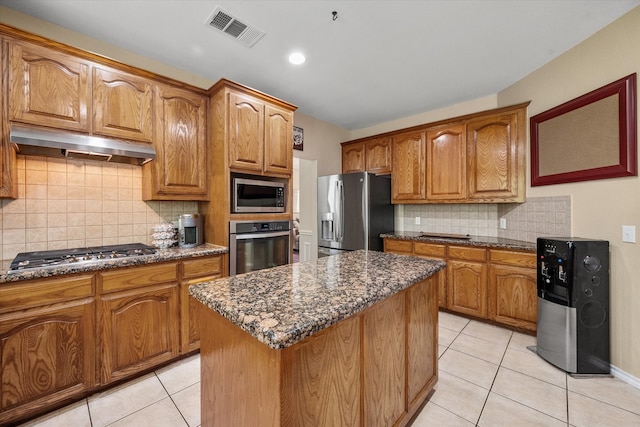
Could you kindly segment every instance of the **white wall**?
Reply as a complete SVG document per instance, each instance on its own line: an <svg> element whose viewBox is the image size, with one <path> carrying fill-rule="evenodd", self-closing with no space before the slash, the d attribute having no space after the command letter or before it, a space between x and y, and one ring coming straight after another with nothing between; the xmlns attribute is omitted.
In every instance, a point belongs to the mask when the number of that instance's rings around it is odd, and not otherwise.
<svg viewBox="0 0 640 427"><path fill-rule="evenodd" d="M530 187L531 166L527 164L527 197L570 195L572 202L572 234L576 236L608 240L610 244L611 272L610 318L611 322L611 349L612 365L626 373L640 379L640 276L637 269L640 258L640 243L622 243L621 238L621 225L640 226L640 179L636 177L591 181L578 183ZM640 7L633 10L575 47L498 94L498 101L501 106L531 100L528 111L530 117L633 73L640 73Z"/></svg>
<svg viewBox="0 0 640 427"><path fill-rule="evenodd" d="M294 114L294 125L303 129L304 133L304 139L303 150L294 150L294 157L301 159L317 161L317 172L319 176L341 173L341 148L340 143L350 139L350 133L347 129L341 128L298 112Z"/></svg>

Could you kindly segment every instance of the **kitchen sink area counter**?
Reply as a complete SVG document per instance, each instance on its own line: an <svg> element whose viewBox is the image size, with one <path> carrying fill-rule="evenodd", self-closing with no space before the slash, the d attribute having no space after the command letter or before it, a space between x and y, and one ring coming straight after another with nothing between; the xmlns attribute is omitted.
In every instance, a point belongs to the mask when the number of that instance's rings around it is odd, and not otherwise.
<svg viewBox="0 0 640 427"><path fill-rule="evenodd" d="M95 262L68 264L38 268L27 269L13 272L9 272L11 263L11 260L3 260L0 269L0 287L4 283L66 275L77 273L89 272L93 272L131 266L138 266L176 260L180 260L220 254L225 254L229 251L227 247L207 243L193 248L188 248L174 247L166 249L157 249L155 254L144 255L132 257L100 260Z"/></svg>
<svg viewBox="0 0 640 427"><path fill-rule="evenodd" d="M328 257L195 284L189 287L189 294L200 302L198 313L201 342L201 422L203 426L226 425L294 426L301 425L406 426L430 395L437 380L438 323L437 280L446 262L373 251L358 250Z"/></svg>
<svg viewBox="0 0 640 427"><path fill-rule="evenodd" d="M325 257L315 261L297 263L235 276L223 278L210 282L192 285L189 290L191 296L250 334L256 339L274 349L285 348L352 315L356 314L380 301L433 275L445 267L445 262L394 255L375 251L358 250L335 256Z"/></svg>
<svg viewBox="0 0 640 427"><path fill-rule="evenodd" d="M472 246L499 249L505 249L536 252L536 242L531 242L504 238L487 236L463 235L459 237L437 233L424 232L396 231L392 233L384 233L379 236L383 239L391 239L415 241L429 243L433 243L448 244L460 246Z"/></svg>

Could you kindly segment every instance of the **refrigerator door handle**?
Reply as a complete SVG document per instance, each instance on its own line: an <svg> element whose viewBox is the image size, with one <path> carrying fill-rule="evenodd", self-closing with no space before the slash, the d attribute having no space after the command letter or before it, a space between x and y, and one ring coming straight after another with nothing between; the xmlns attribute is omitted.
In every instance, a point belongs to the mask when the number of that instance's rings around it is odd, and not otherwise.
<svg viewBox="0 0 640 427"><path fill-rule="evenodd" d="M342 244L344 236L344 184L342 180L336 181L337 189L336 193L337 197L336 209L338 218L336 222L336 241Z"/></svg>

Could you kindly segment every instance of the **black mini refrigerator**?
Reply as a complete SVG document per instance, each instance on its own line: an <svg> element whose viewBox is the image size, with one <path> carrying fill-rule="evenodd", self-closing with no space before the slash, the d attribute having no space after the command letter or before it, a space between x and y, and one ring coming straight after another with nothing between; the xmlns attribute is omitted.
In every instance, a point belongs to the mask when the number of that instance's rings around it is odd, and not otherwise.
<svg viewBox="0 0 640 427"><path fill-rule="evenodd" d="M610 374L609 293L609 242L602 240L592 240L570 237L564 238L537 238L537 284L538 300L537 339L536 352L544 359L571 374Z"/></svg>

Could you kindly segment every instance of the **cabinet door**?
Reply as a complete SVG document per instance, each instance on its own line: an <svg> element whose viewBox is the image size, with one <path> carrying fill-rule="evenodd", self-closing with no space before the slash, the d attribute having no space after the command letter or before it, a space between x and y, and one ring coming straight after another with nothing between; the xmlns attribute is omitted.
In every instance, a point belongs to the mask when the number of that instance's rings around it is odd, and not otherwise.
<svg viewBox="0 0 640 427"><path fill-rule="evenodd" d="M207 175L206 124L206 98L188 91L167 86L158 86L156 121L157 135L155 143L156 159L143 166L143 195L146 200L207 200L207 188L206 181Z"/></svg>
<svg viewBox="0 0 640 427"><path fill-rule="evenodd" d="M153 123L152 119L153 99L153 85L150 80L138 77L123 72L97 67L93 67L93 124L92 129L93 133L101 135L128 139L147 143L151 143L153 139Z"/></svg>
<svg viewBox="0 0 640 427"><path fill-rule="evenodd" d="M535 331L537 326L537 292L536 263L535 254L493 250L490 251L491 259L488 276L488 314L490 319L509 325Z"/></svg>
<svg viewBox="0 0 640 427"><path fill-rule="evenodd" d="M264 111L265 121L264 172L270 173L290 175L292 171L293 145L293 114L289 111L267 104Z"/></svg>
<svg viewBox="0 0 640 427"><path fill-rule="evenodd" d="M21 42L13 42L11 46L10 61L9 116L10 120L76 131L89 131L88 110L90 108L89 63L74 57L45 48Z"/></svg>
<svg viewBox="0 0 640 427"><path fill-rule="evenodd" d="M420 257L428 258L446 261L446 246L442 245L417 242L414 245L414 255ZM437 278L438 292L438 306L446 308L447 306L447 296L446 268L441 271Z"/></svg>
<svg viewBox="0 0 640 427"><path fill-rule="evenodd" d="M487 268L485 263L469 261L449 260L447 268L447 294L448 302L447 306L450 310L482 318L487 318Z"/></svg>
<svg viewBox="0 0 640 427"><path fill-rule="evenodd" d="M404 413L405 409L406 391L405 383L406 373L406 360L405 293L398 293L375 305L365 312L363 316L363 369L363 412L364 416L363 425L370 427L394 425Z"/></svg>
<svg viewBox="0 0 640 427"><path fill-rule="evenodd" d="M95 386L95 344L94 301L92 297L71 302L0 315L0 424L4 425L11 420L40 410L43 406L79 395Z"/></svg>
<svg viewBox="0 0 640 427"><path fill-rule="evenodd" d="M424 132L413 132L393 136L392 160L393 168L392 181L392 202L397 203L405 201L424 201L425 197L425 166L426 162L425 149L425 136Z"/></svg>
<svg viewBox="0 0 640 427"><path fill-rule="evenodd" d="M358 172L362 172L366 170L365 159L365 142L361 142L342 146L342 173Z"/></svg>
<svg viewBox="0 0 640 427"><path fill-rule="evenodd" d="M264 104L256 99L246 95L232 92L228 94L229 100L228 104L229 112L229 124L227 129L229 133L229 163L231 168L257 172L262 172L263 168L264 124Z"/></svg>
<svg viewBox="0 0 640 427"><path fill-rule="evenodd" d="M173 358L178 355L179 345L179 332L178 321L179 317L178 290L177 284L169 284L104 295L101 298L100 328L101 338L102 363L101 376L103 383L115 381Z"/></svg>
<svg viewBox="0 0 640 427"><path fill-rule="evenodd" d="M419 394L437 380L437 356L438 352L437 337L438 332L437 328L438 314L436 281L445 272L441 271L436 275L407 289L407 309L408 315L407 326L407 382L408 401L410 408Z"/></svg>
<svg viewBox="0 0 640 427"><path fill-rule="evenodd" d="M222 276L222 255L217 256L183 261L183 280L181 284L180 297L181 352L184 353L199 349L200 345L200 335L197 320L197 311L201 303L190 297L188 291L189 285L207 280L212 280Z"/></svg>
<svg viewBox="0 0 640 427"><path fill-rule="evenodd" d="M428 129L426 134L427 144L427 175L426 182L427 188L426 192L427 200L436 201L445 201L462 200L466 198L466 143L465 128L464 124L449 124L444 126Z"/></svg>
<svg viewBox="0 0 640 427"><path fill-rule="evenodd" d="M467 123L468 157L468 199L490 201L524 201L524 182L525 168L524 161L525 139L524 135L525 119L524 109L512 113L495 115L476 119Z"/></svg>
<svg viewBox="0 0 640 427"><path fill-rule="evenodd" d="M389 174L392 170L392 147L391 138L378 138L366 142L365 147L366 171L377 174Z"/></svg>
<svg viewBox="0 0 640 427"><path fill-rule="evenodd" d="M0 102L0 198L14 198L18 197L17 176L16 151L11 146L9 135L8 118L8 102ZM2 94L9 94L9 81L9 42L0 38L0 90Z"/></svg>

